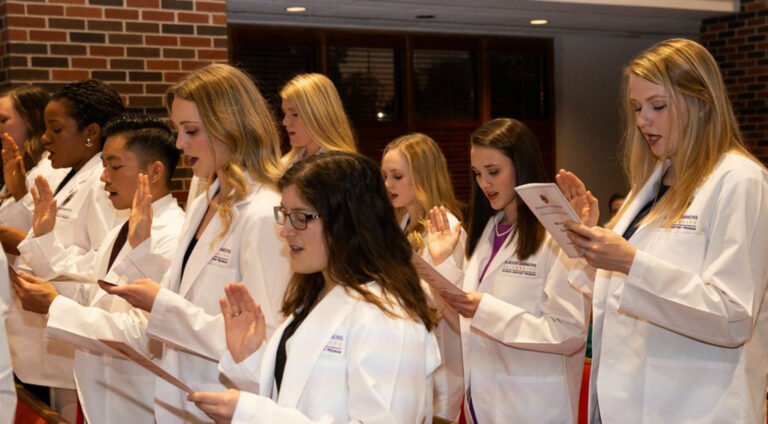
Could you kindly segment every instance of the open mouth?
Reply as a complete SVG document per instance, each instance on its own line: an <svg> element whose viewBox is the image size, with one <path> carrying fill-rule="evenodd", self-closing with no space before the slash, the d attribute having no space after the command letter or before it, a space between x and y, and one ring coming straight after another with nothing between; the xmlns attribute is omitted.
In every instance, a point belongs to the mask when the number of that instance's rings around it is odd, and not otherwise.
<svg viewBox="0 0 768 424"><path fill-rule="evenodd" d="M399 195L394 193L389 193L389 196L390 200L394 200L399 197Z"/></svg>
<svg viewBox="0 0 768 424"><path fill-rule="evenodd" d="M196 157L191 156L187 156L187 162L191 168L193 166L198 162L199 159Z"/></svg>

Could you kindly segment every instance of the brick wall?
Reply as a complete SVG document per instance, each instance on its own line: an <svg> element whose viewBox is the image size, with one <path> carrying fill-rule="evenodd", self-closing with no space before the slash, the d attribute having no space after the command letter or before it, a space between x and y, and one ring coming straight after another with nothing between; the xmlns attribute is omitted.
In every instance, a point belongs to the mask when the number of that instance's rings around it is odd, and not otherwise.
<svg viewBox="0 0 768 424"><path fill-rule="evenodd" d="M53 90L65 82L90 78L96 78L107 82L123 95L127 108L165 117L164 93L170 85L189 72L212 62L227 62L228 48L225 0L6 0L0 5L0 81L3 85L33 83ZM174 179L174 195L185 201L191 171L182 165Z"/></svg>
<svg viewBox="0 0 768 424"><path fill-rule="evenodd" d="M748 146L764 163L768 164L768 0L741 0L741 11L737 14L704 20L701 31L701 41L713 54L720 65Z"/></svg>

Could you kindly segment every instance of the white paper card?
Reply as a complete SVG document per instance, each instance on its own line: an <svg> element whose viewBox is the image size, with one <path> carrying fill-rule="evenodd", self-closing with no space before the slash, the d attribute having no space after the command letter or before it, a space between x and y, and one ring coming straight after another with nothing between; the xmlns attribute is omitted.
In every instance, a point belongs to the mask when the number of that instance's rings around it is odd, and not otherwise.
<svg viewBox="0 0 768 424"><path fill-rule="evenodd" d="M526 204L567 255L573 259L581 256L574 245L567 236L567 231L564 226L564 221L571 220L581 224L579 216L573 209L563 194L555 183L533 183L517 186L515 189L518 195Z"/></svg>

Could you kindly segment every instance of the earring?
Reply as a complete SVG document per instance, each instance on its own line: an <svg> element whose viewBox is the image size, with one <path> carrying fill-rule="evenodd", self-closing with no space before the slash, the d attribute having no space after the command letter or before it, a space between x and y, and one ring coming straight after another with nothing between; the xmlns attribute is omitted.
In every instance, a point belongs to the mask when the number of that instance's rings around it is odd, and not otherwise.
<svg viewBox="0 0 768 424"><path fill-rule="evenodd" d="M89 136L86 140L86 142L85 146L88 148L93 147L93 145L92 141L90 137Z"/></svg>

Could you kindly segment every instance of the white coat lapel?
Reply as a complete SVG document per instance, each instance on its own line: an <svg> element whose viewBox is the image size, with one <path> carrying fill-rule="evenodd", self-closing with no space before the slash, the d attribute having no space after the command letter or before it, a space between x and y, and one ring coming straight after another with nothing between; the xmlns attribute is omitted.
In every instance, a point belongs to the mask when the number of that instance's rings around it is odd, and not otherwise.
<svg viewBox="0 0 768 424"><path fill-rule="evenodd" d="M479 264L478 273L474 280L479 284L483 284L480 280L480 276L486 263L492 252L493 243L495 235L495 227L494 222L504 212L501 212L489 220L478 244L482 244L482 251L477 253L482 253L481 260ZM486 278L502 265L505 260L509 257L514 250L517 242L515 238L517 233L517 230L513 230L509 237L513 237L511 241L508 237L500 249L491 261L487 268L484 278Z"/></svg>
<svg viewBox="0 0 768 424"><path fill-rule="evenodd" d="M663 168L660 163L655 169L648 180L640 190L635 198L630 205L628 205L622 216L614 227L614 231L620 235L624 233L628 227L643 207L656 196L662 175ZM642 225L636 232L641 230L646 225Z"/></svg>
<svg viewBox="0 0 768 424"><path fill-rule="evenodd" d="M297 407L307 381L311 374L316 362L335 332L352 309L354 302L341 286L336 286L326 296L310 313L291 339L290 351L287 359L278 400L281 405L289 407Z"/></svg>

